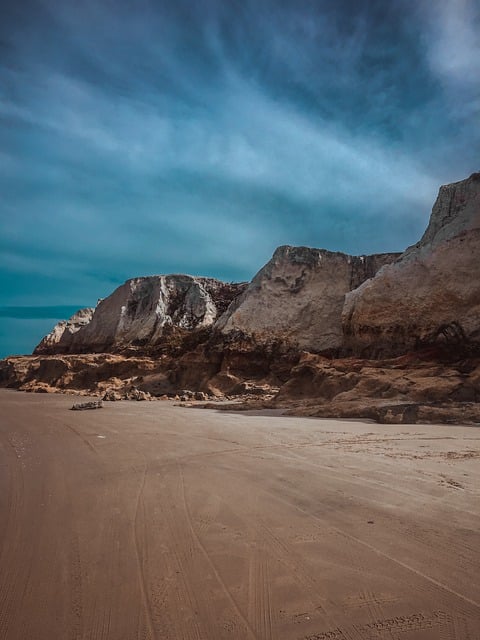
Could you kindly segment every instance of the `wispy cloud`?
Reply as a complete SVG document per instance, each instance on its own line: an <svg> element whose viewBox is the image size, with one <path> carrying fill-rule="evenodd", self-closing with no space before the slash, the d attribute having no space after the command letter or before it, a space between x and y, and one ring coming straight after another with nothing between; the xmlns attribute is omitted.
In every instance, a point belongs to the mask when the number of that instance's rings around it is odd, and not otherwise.
<svg viewBox="0 0 480 640"><path fill-rule="evenodd" d="M422 8L424 17L430 31L427 38L428 46L428 60L433 71L446 81L461 85L476 85L477 92L480 81L480 4L475 0L446 0L436 3L425 3Z"/></svg>

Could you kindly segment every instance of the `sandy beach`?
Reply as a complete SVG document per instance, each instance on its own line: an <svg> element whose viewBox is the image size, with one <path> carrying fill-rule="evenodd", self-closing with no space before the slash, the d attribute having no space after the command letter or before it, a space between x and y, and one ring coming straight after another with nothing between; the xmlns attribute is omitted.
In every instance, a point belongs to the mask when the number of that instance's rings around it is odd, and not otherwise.
<svg viewBox="0 0 480 640"><path fill-rule="evenodd" d="M480 427L465 426L380 425L350 421L310 419L222 412L178 407L169 402L116 402L95 411L69 412L75 397L59 395L29 394L0 390L0 638L7 640L154 640L264 639L269 640L474 640L480 638Z"/></svg>

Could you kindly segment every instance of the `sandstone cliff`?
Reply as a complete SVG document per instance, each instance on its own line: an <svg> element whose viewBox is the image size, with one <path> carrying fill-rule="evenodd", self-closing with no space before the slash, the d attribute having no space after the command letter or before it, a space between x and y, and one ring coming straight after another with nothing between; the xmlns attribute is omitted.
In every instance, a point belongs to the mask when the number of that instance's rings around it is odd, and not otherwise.
<svg viewBox="0 0 480 640"><path fill-rule="evenodd" d="M211 326L232 300L236 296L244 290L246 284L227 284L214 279L195 277L184 275L162 275L136 278L129 280L98 304L89 322L80 327L67 339L63 338L64 332L57 341L56 336L61 330L57 328L42 341L35 351L37 353L78 353L120 351L130 347L147 348L160 344L167 330L176 329L186 332Z"/></svg>
<svg viewBox="0 0 480 640"><path fill-rule="evenodd" d="M52 331L44 337L34 350L34 354L44 354L58 352L58 353L68 351L72 343L73 337L79 330L90 322L93 316L94 308L85 308L79 310L66 321L63 320L56 324Z"/></svg>
<svg viewBox="0 0 480 640"><path fill-rule="evenodd" d="M0 385L31 391L93 393L109 399L144 399L151 396L189 398L211 396L233 398L243 397L249 406L289 407L293 412L328 417L363 417L389 422L480 422L480 174L473 174L469 179L441 188L423 239L403 253L356 257L303 247L280 247L248 286L227 284L211 279L177 275L140 278L127 281L93 310L85 310L55 327L37 348L37 356L6 359L0 362Z"/></svg>
<svg viewBox="0 0 480 640"><path fill-rule="evenodd" d="M344 347L347 352L372 356L395 355L433 343L447 343L453 351L475 346L480 339L480 175L478 173L463 181L441 187L426 231L420 242L406 250L399 260L382 268L375 278L369 280L347 295L343 312Z"/></svg>
<svg viewBox="0 0 480 640"><path fill-rule="evenodd" d="M341 316L346 293L374 275L382 266L395 260L401 254L384 254L354 257L342 253L304 247L281 246L277 249L272 258L256 275L243 294L236 299L214 326L224 334L239 332L253 337L259 344L276 340L295 347L317 351L336 350L342 345Z"/></svg>

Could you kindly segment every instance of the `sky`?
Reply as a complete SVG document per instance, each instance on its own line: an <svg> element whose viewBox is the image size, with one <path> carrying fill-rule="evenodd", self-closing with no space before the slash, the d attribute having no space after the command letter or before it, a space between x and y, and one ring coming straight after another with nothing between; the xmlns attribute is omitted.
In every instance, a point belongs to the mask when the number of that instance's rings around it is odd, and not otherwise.
<svg viewBox="0 0 480 640"><path fill-rule="evenodd" d="M30 351L64 308L92 306L129 277L159 273L188 273L235 281L249 280L280 244L304 245L359 254L402 250L422 235L440 184L461 180L480 168L480 0L176 0L2 0L0 30L0 355Z"/></svg>

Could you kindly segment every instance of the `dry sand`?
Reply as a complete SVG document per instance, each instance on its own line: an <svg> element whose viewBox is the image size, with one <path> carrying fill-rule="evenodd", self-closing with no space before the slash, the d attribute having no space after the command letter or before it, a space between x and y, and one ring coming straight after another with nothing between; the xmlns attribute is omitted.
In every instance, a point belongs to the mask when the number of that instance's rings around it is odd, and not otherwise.
<svg viewBox="0 0 480 640"><path fill-rule="evenodd" d="M134 639L293 639L477 640L480 636L480 428L456 426L387 426L349 421L288 418L188 409L161 402L108 404L98 411L71 412L72 397L23 394L4 390L0 392L0 636L1 640Z"/></svg>

